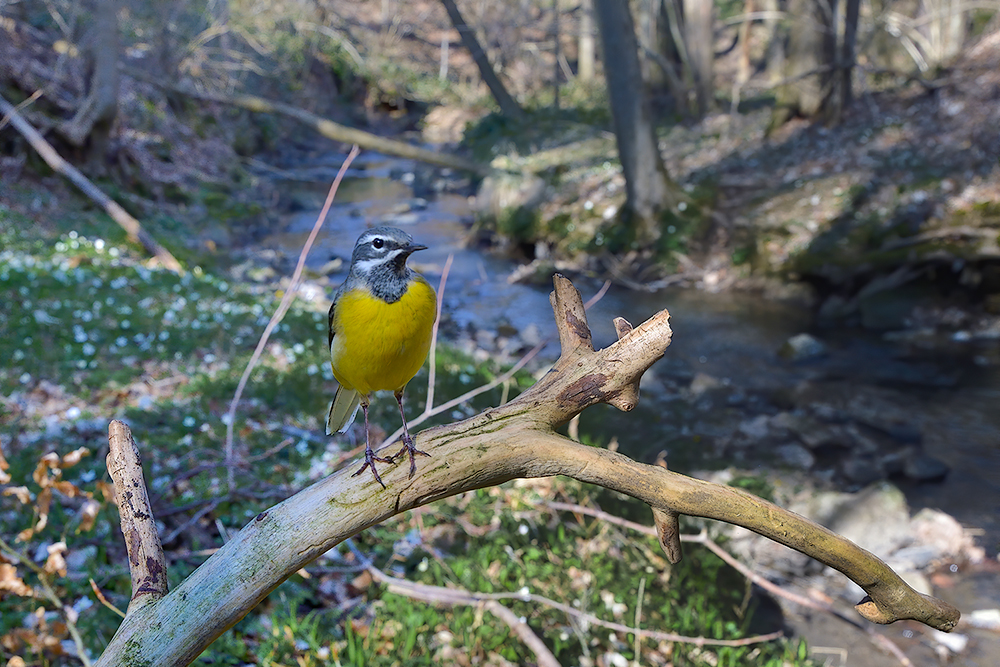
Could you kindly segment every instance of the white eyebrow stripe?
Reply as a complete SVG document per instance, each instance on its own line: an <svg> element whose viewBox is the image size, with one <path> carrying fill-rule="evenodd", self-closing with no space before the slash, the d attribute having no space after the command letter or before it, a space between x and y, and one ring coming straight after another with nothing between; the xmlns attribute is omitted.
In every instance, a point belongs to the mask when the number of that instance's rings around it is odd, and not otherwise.
<svg viewBox="0 0 1000 667"><path fill-rule="evenodd" d="M390 240L389 237L385 236L381 234L365 234L357 243L357 245L362 245L370 243L376 239L380 239L384 241Z"/></svg>

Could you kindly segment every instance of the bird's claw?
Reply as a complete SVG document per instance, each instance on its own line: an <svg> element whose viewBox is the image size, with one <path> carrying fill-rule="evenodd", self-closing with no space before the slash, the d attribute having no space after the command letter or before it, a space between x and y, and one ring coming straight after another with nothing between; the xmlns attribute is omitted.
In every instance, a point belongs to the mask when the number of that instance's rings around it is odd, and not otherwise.
<svg viewBox="0 0 1000 667"><path fill-rule="evenodd" d="M403 447L396 453L390 456L390 460L394 462L397 457L402 457L405 452L409 452L410 464L410 472L409 476L412 480L416 471L415 456L418 455L430 457L430 454L416 448L412 437L402 436Z"/></svg>
<svg viewBox="0 0 1000 667"><path fill-rule="evenodd" d="M395 457L391 456L386 458L376 456L369 446L365 453L365 462L361 468L351 476L360 476L366 468L370 467L376 481L385 489L386 487L379 474L375 466L375 462L393 463Z"/></svg>

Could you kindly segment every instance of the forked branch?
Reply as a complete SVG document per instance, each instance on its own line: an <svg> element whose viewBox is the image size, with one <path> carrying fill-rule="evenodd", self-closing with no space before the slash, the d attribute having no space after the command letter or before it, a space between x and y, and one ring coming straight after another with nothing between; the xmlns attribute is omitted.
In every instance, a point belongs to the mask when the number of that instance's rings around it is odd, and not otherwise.
<svg viewBox="0 0 1000 667"><path fill-rule="evenodd" d="M880 624L910 618L947 632L955 626L960 612L946 603L913 590L876 556L817 524L738 489L710 483L637 462L615 452L581 445L553 431L587 407L603 401L629 411L637 404L640 376L664 354L671 338L668 312L662 311L633 329L625 320L615 321L620 340L605 349L594 351L581 296L567 279L557 275L552 300L563 351L558 362L540 381L511 402L457 423L428 429L417 434L418 446L431 454L411 480L406 465L384 471L385 491L369 477L351 477L350 465L262 513L170 593L129 612L98 664L118 665L126 654L134 664L187 665L213 640L240 619L283 580L343 540L398 513L449 496L519 478L565 475L627 494L651 505L661 542L672 561L681 557L677 523L680 514L716 519L743 526L812 557L844 573L869 594L856 608L863 617Z"/></svg>

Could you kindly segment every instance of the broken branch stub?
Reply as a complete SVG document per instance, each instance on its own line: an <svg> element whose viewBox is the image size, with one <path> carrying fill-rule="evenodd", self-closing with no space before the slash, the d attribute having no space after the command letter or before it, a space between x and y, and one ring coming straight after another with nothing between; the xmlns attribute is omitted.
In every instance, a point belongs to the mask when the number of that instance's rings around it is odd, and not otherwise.
<svg viewBox="0 0 1000 667"><path fill-rule="evenodd" d="M119 510L121 527L127 550L132 584L132 595L128 609L128 614L165 595L168 589L166 562L149 501L137 446L128 427L121 420L113 420L109 426L109 451L106 458L107 467L115 488L115 495Z"/></svg>
<svg viewBox="0 0 1000 667"><path fill-rule="evenodd" d="M550 427L560 426L588 407L601 403L608 403L623 411L631 411L638 403L640 378L649 367L664 355L671 339L668 311L662 310L635 329L621 317L614 322L620 339L605 349L595 351L582 299L578 290L563 275L555 274L553 278L555 289L550 296L559 333L562 354L549 373L507 405L518 407L529 406L534 417Z"/></svg>

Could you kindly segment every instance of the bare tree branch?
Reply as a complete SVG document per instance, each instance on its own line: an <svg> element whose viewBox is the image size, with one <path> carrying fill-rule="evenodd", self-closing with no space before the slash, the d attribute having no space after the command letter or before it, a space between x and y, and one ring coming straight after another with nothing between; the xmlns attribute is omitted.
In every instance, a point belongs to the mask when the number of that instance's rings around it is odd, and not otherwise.
<svg viewBox="0 0 1000 667"><path fill-rule="evenodd" d="M118 665L126 655L132 664L185 665L290 575L347 538L398 513L450 496L520 478L565 475L633 496L661 512L706 517L740 525L801 552L846 574L869 594L856 608L866 619L882 624L909 618L949 632L959 619L959 610L935 598L917 593L876 556L809 520L740 490L699 480L631 460L616 452L581 445L553 431L587 407L604 402L629 411L637 403L639 377L664 354L671 338L668 312L662 311L635 328L619 324L620 341L594 352L581 296L568 280L557 274L551 299L564 350L553 368L533 386L508 403L459 422L427 429L417 434L418 446L432 455L411 480L405 465L384 471L385 490L368 477L351 477L352 469L343 469L257 516L167 596L128 614L97 665Z"/></svg>

